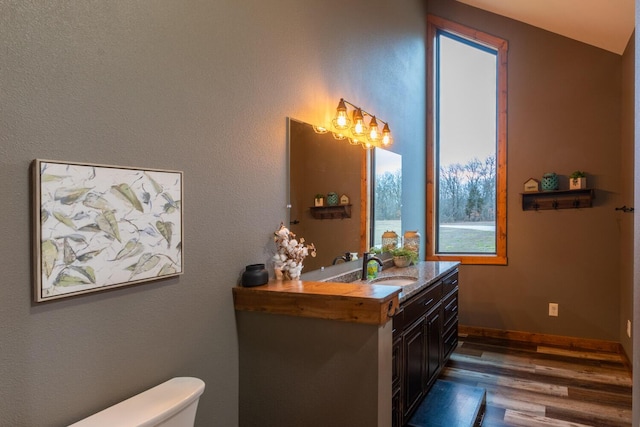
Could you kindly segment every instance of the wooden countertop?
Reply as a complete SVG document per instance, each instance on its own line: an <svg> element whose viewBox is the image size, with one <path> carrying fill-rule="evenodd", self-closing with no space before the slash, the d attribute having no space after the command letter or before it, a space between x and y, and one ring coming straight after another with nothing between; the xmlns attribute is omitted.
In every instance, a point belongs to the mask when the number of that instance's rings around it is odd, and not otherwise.
<svg viewBox="0 0 640 427"><path fill-rule="evenodd" d="M413 266L401 269L393 267L382 272L380 276L411 276L417 279L415 284L401 287L385 285L377 285L362 281L347 283L323 281L311 281L295 280L291 281L271 280L268 284L255 287L233 287L234 306L236 310L279 314L302 317L308 317L377 325L383 325L388 322L398 309L399 304L446 275L458 267L459 262L435 262L423 261Z"/></svg>
<svg viewBox="0 0 640 427"><path fill-rule="evenodd" d="M265 285L254 287L233 287L234 306L236 310L259 312L326 319L375 325L383 325L389 321L398 308L399 302L400 287L381 285L364 285L360 283L345 283L292 280L292 281L272 280Z"/></svg>

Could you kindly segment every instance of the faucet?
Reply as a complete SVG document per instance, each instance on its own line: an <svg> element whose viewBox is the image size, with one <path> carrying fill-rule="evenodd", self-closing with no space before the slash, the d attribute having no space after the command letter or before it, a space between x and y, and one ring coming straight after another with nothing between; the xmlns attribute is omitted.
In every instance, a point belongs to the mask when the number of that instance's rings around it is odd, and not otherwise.
<svg viewBox="0 0 640 427"><path fill-rule="evenodd" d="M367 266L370 260L371 261L376 261L382 268L383 264L383 263L381 259L376 256L371 254L367 252L363 253L363 260L361 276L361 280L366 280L367 278Z"/></svg>
<svg viewBox="0 0 640 427"><path fill-rule="evenodd" d="M334 259L332 263L332 265L334 265L340 260L344 260L342 261L347 262L351 261L351 253L346 251L344 256L339 256Z"/></svg>

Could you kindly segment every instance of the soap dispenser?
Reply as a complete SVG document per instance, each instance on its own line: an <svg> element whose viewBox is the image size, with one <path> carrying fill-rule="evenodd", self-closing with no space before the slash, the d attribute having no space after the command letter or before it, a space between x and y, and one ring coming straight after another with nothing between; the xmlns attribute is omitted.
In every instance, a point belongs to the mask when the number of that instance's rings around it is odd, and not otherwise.
<svg viewBox="0 0 640 427"><path fill-rule="evenodd" d="M372 279L377 278L379 271L380 266L376 260L372 260L367 263L367 279Z"/></svg>

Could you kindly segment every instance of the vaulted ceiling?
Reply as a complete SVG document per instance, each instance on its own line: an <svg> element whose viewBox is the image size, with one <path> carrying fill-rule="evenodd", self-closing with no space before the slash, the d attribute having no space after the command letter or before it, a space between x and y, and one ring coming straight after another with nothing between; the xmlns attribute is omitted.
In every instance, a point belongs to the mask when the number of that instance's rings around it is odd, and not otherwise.
<svg viewBox="0 0 640 427"><path fill-rule="evenodd" d="M635 0L458 0L457 1L529 24L615 53L622 54L635 28Z"/></svg>

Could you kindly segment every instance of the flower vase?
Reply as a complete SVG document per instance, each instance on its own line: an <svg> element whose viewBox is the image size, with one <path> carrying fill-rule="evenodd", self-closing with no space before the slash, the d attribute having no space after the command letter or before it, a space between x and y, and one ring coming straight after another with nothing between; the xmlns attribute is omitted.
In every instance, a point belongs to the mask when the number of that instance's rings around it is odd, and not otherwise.
<svg viewBox="0 0 640 427"><path fill-rule="evenodd" d="M283 271L279 268L274 268L275 278L278 280L283 280Z"/></svg>

